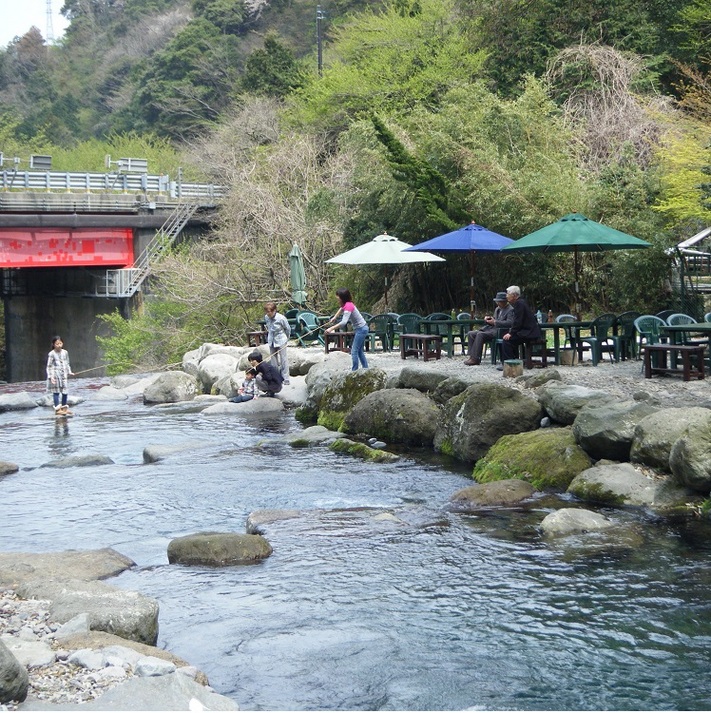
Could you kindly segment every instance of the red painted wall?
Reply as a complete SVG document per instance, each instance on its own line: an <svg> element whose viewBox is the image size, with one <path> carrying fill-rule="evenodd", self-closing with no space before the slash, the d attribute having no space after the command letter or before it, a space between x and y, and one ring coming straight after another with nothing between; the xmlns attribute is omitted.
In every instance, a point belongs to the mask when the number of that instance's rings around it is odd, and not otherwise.
<svg viewBox="0 0 711 713"><path fill-rule="evenodd" d="M0 268L19 267L93 266L112 267L129 267L134 263L133 240L133 230L129 228L86 228L66 229L50 228L22 229L0 228Z"/></svg>

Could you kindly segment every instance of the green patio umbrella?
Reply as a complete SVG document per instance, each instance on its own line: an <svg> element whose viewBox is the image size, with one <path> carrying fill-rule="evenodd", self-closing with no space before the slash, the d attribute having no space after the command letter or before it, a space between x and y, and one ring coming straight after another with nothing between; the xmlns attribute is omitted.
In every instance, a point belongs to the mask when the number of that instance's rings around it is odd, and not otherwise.
<svg viewBox="0 0 711 713"><path fill-rule="evenodd" d="M304 266L303 256L298 245L294 243L289 255L290 269L290 274L292 293L292 300L296 305L305 306L307 294L305 290L306 286L306 278Z"/></svg>
<svg viewBox="0 0 711 713"><path fill-rule="evenodd" d="M580 318L579 281L579 273L578 252L596 252L614 250L651 248L650 243L589 219L581 214L572 212L553 223L531 233L502 248L502 252L541 252L545 253L562 252L574 252L576 316Z"/></svg>

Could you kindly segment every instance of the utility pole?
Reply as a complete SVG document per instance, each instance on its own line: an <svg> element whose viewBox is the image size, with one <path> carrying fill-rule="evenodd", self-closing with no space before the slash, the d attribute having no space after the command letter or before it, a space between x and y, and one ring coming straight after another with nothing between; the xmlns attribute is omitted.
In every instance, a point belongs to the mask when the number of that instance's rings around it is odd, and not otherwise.
<svg viewBox="0 0 711 713"><path fill-rule="evenodd" d="M325 14L321 11L321 6L317 4L316 20L317 18L317 40L318 62L318 72L319 76L322 76L322 69L323 65L322 60L322 22L325 18Z"/></svg>
<svg viewBox="0 0 711 713"><path fill-rule="evenodd" d="M53 24L52 0L46 0L46 35L45 39L48 44L54 41Z"/></svg>

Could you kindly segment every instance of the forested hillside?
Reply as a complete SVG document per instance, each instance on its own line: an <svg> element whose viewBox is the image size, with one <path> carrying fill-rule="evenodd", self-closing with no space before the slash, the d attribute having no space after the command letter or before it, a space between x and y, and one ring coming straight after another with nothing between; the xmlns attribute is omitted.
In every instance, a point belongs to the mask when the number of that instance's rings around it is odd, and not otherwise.
<svg viewBox="0 0 711 713"><path fill-rule="evenodd" d="M172 173L178 165L231 187L214 239L179 251L162 264L155 287L157 297L141 318L151 322L148 333L170 335L170 351L206 340L237 338L267 296L288 301L288 251L296 241L306 254L310 301L317 310L329 307L335 279L355 287L364 308L381 307L382 271L326 267L324 259L386 231L413 244L473 220L514 239L575 210L653 243L652 250L585 255L582 278L587 310L657 309L669 300L667 247L711 224L711 0L330 0L323 1L323 74L316 72L316 2L288 0L67 0L64 11L72 22L64 40L48 47L38 31L31 31L0 52L0 151L50 151L60 168L87 168L87 159L130 145L150 156L152 168ZM570 260L564 256L480 257L476 268L480 304L511 281L523 283L531 300L567 312L572 301ZM401 270L391 295L399 310L449 309L467 304L467 261L448 259L445 265Z"/></svg>

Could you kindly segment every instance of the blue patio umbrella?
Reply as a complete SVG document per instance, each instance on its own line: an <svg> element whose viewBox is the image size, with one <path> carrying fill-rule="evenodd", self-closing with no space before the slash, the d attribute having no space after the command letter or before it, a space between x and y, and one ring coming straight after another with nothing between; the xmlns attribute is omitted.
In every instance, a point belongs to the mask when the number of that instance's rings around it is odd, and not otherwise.
<svg viewBox="0 0 711 713"><path fill-rule="evenodd" d="M430 251L434 253L465 253L469 254L470 272L470 313L474 314L476 306L474 296L475 292L474 285L475 261L477 252L498 252L508 245L514 243L513 239L508 238L477 224L472 221L472 223L459 229L428 240L413 246L404 251Z"/></svg>

